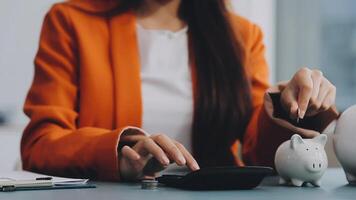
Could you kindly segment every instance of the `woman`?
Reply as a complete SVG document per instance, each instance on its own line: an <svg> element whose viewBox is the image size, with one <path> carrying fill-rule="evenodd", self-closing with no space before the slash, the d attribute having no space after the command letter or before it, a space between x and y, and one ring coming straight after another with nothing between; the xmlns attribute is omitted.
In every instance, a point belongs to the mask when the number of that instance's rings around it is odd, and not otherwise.
<svg viewBox="0 0 356 200"><path fill-rule="evenodd" d="M260 28L241 17L233 15L226 9L224 0L83 0L72 0L54 5L45 18L38 53L35 59L35 76L23 109L31 120L23 135L21 149L24 169L62 176L87 177L102 180L136 180L145 175L154 176L156 172L172 163L195 170L208 166L243 165L272 165L276 147L296 132L307 138L318 134L338 115L334 108L336 89L319 71L303 68L294 75L292 79L274 88L269 88L268 73ZM152 156L157 163L159 170L146 170L145 166ZM304 119L297 124L293 122L298 118Z"/></svg>

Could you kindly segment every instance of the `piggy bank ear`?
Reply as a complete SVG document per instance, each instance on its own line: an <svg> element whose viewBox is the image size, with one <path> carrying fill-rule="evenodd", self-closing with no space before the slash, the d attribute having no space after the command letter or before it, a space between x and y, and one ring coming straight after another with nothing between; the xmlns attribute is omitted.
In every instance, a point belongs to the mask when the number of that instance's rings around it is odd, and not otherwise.
<svg viewBox="0 0 356 200"><path fill-rule="evenodd" d="M326 146L325 145L327 141L327 135L323 134L321 134L313 138L313 142L314 141L322 145L322 146Z"/></svg>
<svg viewBox="0 0 356 200"><path fill-rule="evenodd" d="M301 136L297 134L294 134L291 138L291 148L294 149L299 145L304 144L304 142Z"/></svg>

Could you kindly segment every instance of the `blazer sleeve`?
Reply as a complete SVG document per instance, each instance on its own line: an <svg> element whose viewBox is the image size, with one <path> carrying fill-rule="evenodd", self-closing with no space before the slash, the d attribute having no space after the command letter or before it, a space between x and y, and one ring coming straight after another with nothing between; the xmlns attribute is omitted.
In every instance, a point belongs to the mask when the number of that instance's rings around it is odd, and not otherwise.
<svg viewBox="0 0 356 200"><path fill-rule="evenodd" d="M309 118L305 118L301 124L296 124L289 120L288 115L283 114L283 110L280 104L280 93L284 85L282 84L276 87L270 87L269 82L269 76L268 67L265 58L265 48L263 42L263 34L259 27L251 24L250 35L247 45L247 66L246 71L250 78L253 103L253 112L244 136L242 148L242 157L245 164L250 165L255 165L274 166L274 159L275 153L280 144L290 139L293 134L300 134L307 135L315 132L322 132L330 122L337 118L339 112L334 108L323 112L314 117Z"/></svg>
<svg viewBox="0 0 356 200"><path fill-rule="evenodd" d="M119 179L118 154L118 146L121 134L131 127L124 127L114 130L91 127L77 128L78 106L78 58L76 50L76 43L71 29L71 25L66 15L65 8L60 5L55 5L48 13L45 17L40 39L40 43L38 52L35 58L35 72L34 79L27 96L24 107L24 112L31 119L24 131L21 142L21 155L24 169L53 175L77 177L86 177L94 179L115 181Z"/></svg>

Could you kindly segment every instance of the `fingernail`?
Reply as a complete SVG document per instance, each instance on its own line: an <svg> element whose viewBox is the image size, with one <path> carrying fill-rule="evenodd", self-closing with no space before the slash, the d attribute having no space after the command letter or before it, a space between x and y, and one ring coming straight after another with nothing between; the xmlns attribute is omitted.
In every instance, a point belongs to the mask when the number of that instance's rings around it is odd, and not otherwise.
<svg viewBox="0 0 356 200"><path fill-rule="evenodd" d="M162 160L163 164L165 165L169 165L170 161L167 157L163 157Z"/></svg>
<svg viewBox="0 0 356 200"><path fill-rule="evenodd" d="M299 118L302 119L303 119L305 115L305 111L300 111L300 113Z"/></svg>
<svg viewBox="0 0 356 200"><path fill-rule="evenodd" d="M199 170L200 168L198 164L196 163L194 163L192 167L194 171L195 170Z"/></svg>

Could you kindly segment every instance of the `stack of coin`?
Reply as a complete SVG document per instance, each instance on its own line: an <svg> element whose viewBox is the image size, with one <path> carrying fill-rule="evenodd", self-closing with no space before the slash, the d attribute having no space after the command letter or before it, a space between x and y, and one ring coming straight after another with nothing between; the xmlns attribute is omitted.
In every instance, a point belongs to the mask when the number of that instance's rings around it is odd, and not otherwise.
<svg viewBox="0 0 356 200"><path fill-rule="evenodd" d="M144 179L146 180L142 180L141 183L141 189L149 190L153 190L157 189L158 183L158 181L157 180L149 179Z"/></svg>

